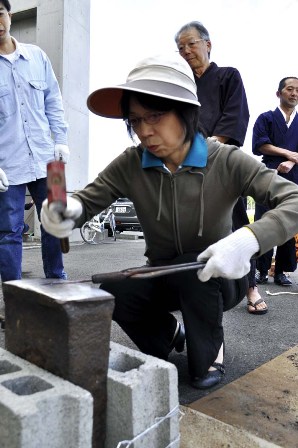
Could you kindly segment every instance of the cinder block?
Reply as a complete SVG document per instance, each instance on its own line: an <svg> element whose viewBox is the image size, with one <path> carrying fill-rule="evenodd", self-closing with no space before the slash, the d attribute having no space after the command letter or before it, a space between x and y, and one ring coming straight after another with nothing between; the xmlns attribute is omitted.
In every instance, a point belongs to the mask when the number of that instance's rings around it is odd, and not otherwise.
<svg viewBox="0 0 298 448"><path fill-rule="evenodd" d="M108 376L107 430L105 448L125 448L128 441L135 439L129 446L133 448L165 448L169 446L173 448L178 448L180 439L179 426L178 376L176 367L172 364L159 359L125 347L116 343L111 342Z"/></svg>
<svg viewBox="0 0 298 448"><path fill-rule="evenodd" d="M106 422L107 378L111 323L114 304L114 297L107 292L84 283L67 281L59 279L47 279L35 278L10 281L3 283L3 288L5 307L5 348L12 353L90 392L93 398L93 448L104 448Z"/></svg>
<svg viewBox="0 0 298 448"><path fill-rule="evenodd" d="M92 396L89 392L42 369L0 348L0 448L90 448L92 444L92 429L93 401Z"/></svg>

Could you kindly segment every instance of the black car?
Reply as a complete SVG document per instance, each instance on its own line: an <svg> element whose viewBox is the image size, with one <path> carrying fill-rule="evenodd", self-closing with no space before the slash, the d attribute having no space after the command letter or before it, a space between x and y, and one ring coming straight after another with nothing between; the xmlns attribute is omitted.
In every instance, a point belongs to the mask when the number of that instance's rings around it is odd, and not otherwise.
<svg viewBox="0 0 298 448"><path fill-rule="evenodd" d="M137 217L135 209L133 203L127 198L119 198L110 206L111 207L115 217L116 230L117 232L128 231L143 231ZM100 214L103 218L107 211L106 210ZM109 225L107 222L106 226L108 229Z"/></svg>

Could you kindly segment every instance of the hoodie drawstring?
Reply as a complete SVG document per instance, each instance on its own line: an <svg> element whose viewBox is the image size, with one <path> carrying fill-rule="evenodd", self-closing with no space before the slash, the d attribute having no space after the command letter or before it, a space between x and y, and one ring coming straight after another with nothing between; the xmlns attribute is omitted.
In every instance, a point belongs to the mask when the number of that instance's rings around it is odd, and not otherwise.
<svg viewBox="0 0 298 448"><path fill-rule="evenodd" d="M163 175L161 171L160 173L160 181L159 198L159 205L157 217L156 216L157 221L160 221L161 212L162 208L162 197L163 181Z"/></svg>

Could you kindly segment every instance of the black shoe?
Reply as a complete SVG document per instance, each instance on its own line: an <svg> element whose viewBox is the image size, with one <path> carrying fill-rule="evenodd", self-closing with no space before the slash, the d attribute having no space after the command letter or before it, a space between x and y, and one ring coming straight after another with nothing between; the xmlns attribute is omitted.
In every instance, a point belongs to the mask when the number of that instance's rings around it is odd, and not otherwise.
<svg viewBox="0 0 298 448"><path fill-rule="evenodd" d="M255 275L255 279L257 284L264 284L268 282L268 276L267 274L263 274L259 272L258 271Z"/></svg>
<svg viewBox="0 0 298 448"><path fill-rule="evenodd" d="M208 371L208 372L204 377L200 378L201 377L196 377L192 378L191 383L191 384L194 388L201 389L207 389L212 387L216 385L221 382L225 374L225 369L223 364L218 363L214 362L212 366L216 368L217 370L212 371Z"/></svg>
<svg viewBox="0 0 298 448"><path fill-rule="evenodd" d="M274 277L274 283L275 283L282 286L290 286L292 285L292 281L283 273L279 274Z"/></svg>
<svg viewBox="0 0 298 448"><path fill-rule="evenodd" d="M185 332L183 324L179 323L176 324L179 326L177 333L172 342L170 347L170 351L172 351L175 347L176 352L180 353L183 352L185 343Z"/></svg>

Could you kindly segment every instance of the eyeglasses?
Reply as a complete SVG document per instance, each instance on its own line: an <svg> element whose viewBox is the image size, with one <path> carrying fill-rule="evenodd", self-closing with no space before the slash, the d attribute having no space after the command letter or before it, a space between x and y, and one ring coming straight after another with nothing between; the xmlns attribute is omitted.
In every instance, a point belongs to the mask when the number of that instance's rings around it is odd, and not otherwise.
<svg viewBox="0 0 298 448"><path fill-rule="evenodd" d="M190 50L196 47L197 43L201 41L202 41L206 40L202 38L200 39L192 40L187 43L183 45L180 45L179 44L177 52L178 50L179 54L184 54L187 46Z"/></svg>
<svg viewBox="0 0 298 448"><path fill-rule="evenodd" d="M126 124L131 127L132 127L135 132L140 126L143 120L146 124L152 125L157 124L160 120L167 112L151 112L153 113L148 113L146 114L142 117L135 117L129 118L126 120Z"/></svg>

